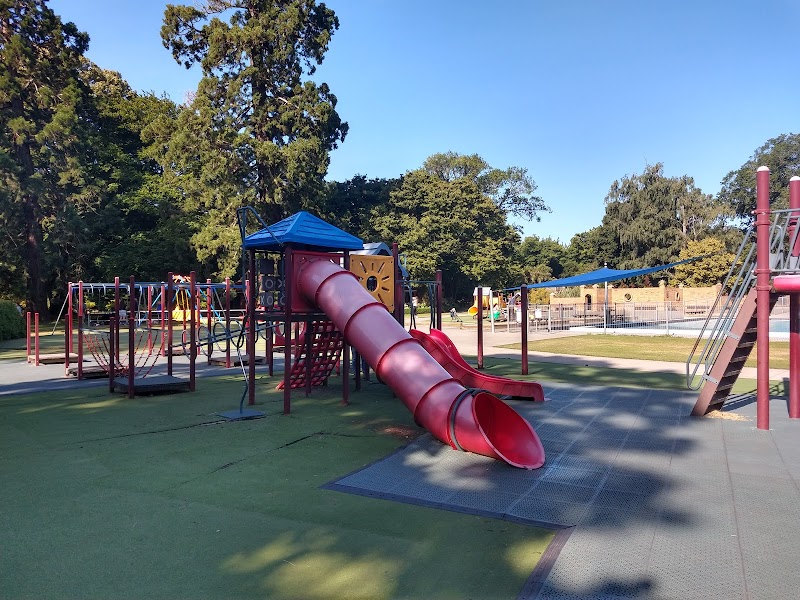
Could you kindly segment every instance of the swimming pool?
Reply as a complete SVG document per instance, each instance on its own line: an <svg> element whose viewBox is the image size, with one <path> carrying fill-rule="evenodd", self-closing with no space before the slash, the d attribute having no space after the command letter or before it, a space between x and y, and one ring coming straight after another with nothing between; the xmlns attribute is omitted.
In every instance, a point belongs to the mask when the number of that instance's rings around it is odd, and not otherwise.
<svg viewBox="0 0 800 600"><path fill-rule="evenodd" d="M587 333L603 333L623 335L671 335L679 337L694 338L698 337L706 319L685 319L672 321L627 323L619 323L609 324L604 327L602 323L597 325L577 326L570 327L570 331L581 331ZM789 319L770 319L770 339L777 341L784 341L789 339ZM715 322L712 320L702 336L707 338L713 329Z"/></svg>
<svg viewBox="0 0 800 600"><path fill-rule="evenodd" d="M647 324L643 325L649 328L682 330L699 332L705 323L705 319L675 321L669 323ZM770 332L779 333L789 333L789 319L770 319ZM713 328L715 322L712 320L709 324L709 329Z"/></svg>

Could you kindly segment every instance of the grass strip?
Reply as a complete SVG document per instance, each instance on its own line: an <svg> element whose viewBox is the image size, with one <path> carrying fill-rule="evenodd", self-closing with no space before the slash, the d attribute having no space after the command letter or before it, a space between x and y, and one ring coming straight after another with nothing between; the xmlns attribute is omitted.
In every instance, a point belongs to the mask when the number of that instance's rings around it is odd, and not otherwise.
<svg viewBox="0 0 800 600"><path fill-rule="evenodd" d="M520 361L517 359L484 357L484 369L486 373L508 377L515 379L589 386L628 387L687 391L685 375L669 372L646 372L616 368L607 368L585 365L577 365L529 361L529 374L525 376L520 375ZM757 383L755 379L739 378L733 389L733 393L738 394L755 393ZM775 395L787 395L789 391L785 381L774 380L770 382L771 393ZM475 360L468 356L469 362L474 365Z"/></svg>
<svg viewBox="0 0 800 600"><path fill-rule="evenodd" d="M565 336L528 342L528 348L532 351L571 355L646 360L685 363L695 343L693 339L665 336L612 335L588 334L589 335ZM770 367L784 369L789 368L789 342L770 341ZM754 348L745 366L756 366L756 351ZM521 350L520 342L499 346L504 348Z"/></svg>

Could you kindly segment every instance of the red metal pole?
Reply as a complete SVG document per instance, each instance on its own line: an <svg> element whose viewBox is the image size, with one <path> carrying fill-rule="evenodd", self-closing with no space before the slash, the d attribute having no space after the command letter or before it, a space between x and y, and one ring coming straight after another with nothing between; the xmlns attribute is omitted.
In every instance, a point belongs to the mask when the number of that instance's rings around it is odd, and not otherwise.
<svg viewBox="0 0 800 600"><path fill-rule="evenodd" d="M39 314L37 311L34 316L35 340L35 365L38 366L40 365L40 347L39 324Z"/></svg>
<svg viewBox="0 0 800 600"><path fill-rule="evenodd" d="M482 288L480 285L477 289L477 348L477 369L483 369L484 365L483 340L483 295Z"/></svg>
<svg viewBox="0 0 800 600"><path fill-rule="evenodd" d="M152 353L153 346L152 337L152 304L153 286L148 284L147 301L147 317L148 339L148 352Z"/></svg>
<svg viewBox="0 0 800 600"><path fill-rule="evenodd" d="M120 279L117 275L114 282L115 289L114 296L114 314L117 321L117 327L115 330L114 335L116 335L114 345L116 352L115 356L113 357L117 362L119 359L119 355L120 349L119 338L120 294Z"/></svg>
<svg viewBox="0 0 800 600"><path fill-rule="evenodd" d="M343 344L342 359L342 405L349 405L350 381L349 382L350 370L350 346L346 339ZM345 250L343 260L345 271L350 271L350 256L349 251ZM356 365L356 369L360 369L360 365ZM306 326L308 330L310 324Z"/></svg>
<svg viewBox="0 0 800 600"><path fill-rule="evenodd" d="M800 418L800 294L794 293L789 295L790 309L790 327L789 344L790 348L789 387L789 417L793 419ZM800 211L800 177L795 176L790 179L789 186L789 205L791 209ZM792 247L791 256L796 257L800 256L800 244L797 239ZM792 218L794 229L794 234L798 236L797 229L798 219L800 212L792 212Z"/></svg>
<svg viewBox="0 0 800 600"><path fill-rule="evenodd" d="M160 343L159 354L163 357L165 346L165 316L166 288L166 286L162 282L160 292L160 314L159 314L161 342Z"/></svg>
<svg viewBox="0 0 800 600"><path fill-rule="evenodd" d="M74 349L72 337L73 333L73 312L74 308L72 298L72 285L71 281L68 285L68 306L66 322L67 340L67 361L66 366L69 367L69 356Z"/></svg>
<svg viewBox="0 0 800 600"><path fill-rule="evenodd" d="M529 371L528 356L528 290L527 285L522 285L520 290L521 294L521 335L522 357L522 367L521 374L527 375ZM509 315L509 319L515 318L515 315Z"/></svg>
<svg viewBox="0 0 800 600"><path fill-rule="evenodd" d="M756 218L755 222L757 238L756 288L757 292L757 414L757 428L763 430L769 430L769 345L770 285L771 271L769 263L769 227L770 223L769 192L769 180L770 172L768 167L762 166L757 169L757 206L755 212Z"/></svg>
<svg viewBox="0 0 800 600"><path fill-rule="evenodd" d="M207 328L208 332L207 347L207 362L210 366L213 349L212 320L212 279L207 278L206 282L207 286L206 291L206 301L207 305L206 310Z"/></svg>
<svg viewBox="0 0 800 600"><path fill-rule="evenodd" d="M77 379L80 380L83 378L83 371L82 367L83 359L83 340L84 296L83 284L81 280L78 283L78 345L77 362ZM68 375L67 371L64 375Z"/></svg>
<svg viewBox="0 0 800 600"><path fill-rule="evenodd" d="M28 310L26 310L26 361L30 363L29 359L31 355L31 312Z"/></svg>
<svg viewBox="0 0 800 600"><path fill-rule="evenodd" d="M129 286L128 290L129 294L128 309L128 398L133 398L135 395L135 338L134 332L135 318L135 279L132 274L129 278Z"/></svg>
<svg viewBox="0 0 800 600"><path fill-rule="evenodd" d="M65 318L65 338L64 342L65 346L64 371L66 376L68 373L70 362L70 354L72 351L72 312L73 308L72 297L72 283L68 281L68 287L67 310Z"/></svg>
<svg viewBox="0 0 800 600"><path fill-rule="evenodd" d="M284 262L283 274L284 278L284 296L285 300L284 315L284 382L283 411L287 416L291 411L291 381L292 359L292 342L293 336L291 319L292 315L291 311L293 299L292 289L294 276L294 260L292 248L288 247L285 251L283 258Z"/></svg>
<svg viewBox="0 0 800 600"><path fill-rule="evenodd" d="M225 283L225 321L226 341L225 362L226 368L231 368L230 341L231 343L230 324L230 297L231 287L230 278L226 276Z"/></svg>
<svg viewBox="0 0 800 600"><path fill-rule="evenodd" d="M173 273L169 271L168 275L167 288L167 296L162 299L162 307L166 306L167 330L167 341L166 345L167 359L167 374L172 377L173 373L173 358L172 354L173 336L172 308L172 299L174 291L173 284L174 284Z"/></svg>
<svg viewBox="0 0 800 600"><path fill-rule="evenodd" d="M443 292L443 279L441 270L437 270L435 275L436 287L437 290L436 295L436 307L435 311L436 317L436 329L442 330L442 314Z"/></svg>
<svg viewBox="0 0 800 600"><path fill-rule="evenodd" d="M190 271L190 348L189 367L190 371L189 388L191 392L195 392L196 362L197 349L196 338L196 321L198 317L197 308L197 300L196 275L195 271Z"/></svg>
<svg viewBox="0 0 800 600"><path fill-rule="evenodd" d="M109 321L109 355L108 359L109 375L109 392L114 392L114 384L116 368L116 361L115 357L117 352L116 342L117 336L117 329L118 325L116 316L112 316Z"/></svg>

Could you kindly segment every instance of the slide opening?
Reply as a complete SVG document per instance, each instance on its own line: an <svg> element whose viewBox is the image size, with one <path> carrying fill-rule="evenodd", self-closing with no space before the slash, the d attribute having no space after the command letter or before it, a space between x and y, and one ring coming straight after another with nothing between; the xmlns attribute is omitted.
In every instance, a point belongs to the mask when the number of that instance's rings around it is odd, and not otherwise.
<svg viewBox="0 0 800 600"><path fill-rule="evenodd" d="M474 397L473 406L473 414L478 425L487 440L501 458L513 466L529 469L535 469L540 467L544 464L545 456L544 450L538 437L529 423L512 409L499 399L490 394L481 392Z"/></svg>

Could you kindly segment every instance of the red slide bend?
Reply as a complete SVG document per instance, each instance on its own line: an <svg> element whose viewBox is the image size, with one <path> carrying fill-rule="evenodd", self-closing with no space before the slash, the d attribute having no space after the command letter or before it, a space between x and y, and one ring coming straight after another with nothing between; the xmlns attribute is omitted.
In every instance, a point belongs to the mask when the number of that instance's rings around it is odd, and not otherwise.
<svg viewBox="0 0 800 600"><path fill-rule="evenodd" d="M467 387L481 389L497 395L504 395L522 399L528 399L539 402L544 401L544 394L542 386L538 382L526 381L519 381L503 377L486 374L476 370L465 361L449 337L440 330L433 329L429 334L416 330L411 330L410 335L419 341L430 355L437 360L449 374Z"/></svg>
<svg viewBox="0 0 800 600"><path fill-rule="evenodd" d="M438 439L454 448L479 454L500 460L518 468L535 469L544 465L545 455L541 442L530 424L511 408L491 394L483 392L473 395L447 373L403 327L396 322L385 306L375 300L359 283L356 276L327 260L313 260L303 256L297 277L300 293L323 311L343 334L347 342L353 346L407 407L416 421Z"/></svg>

